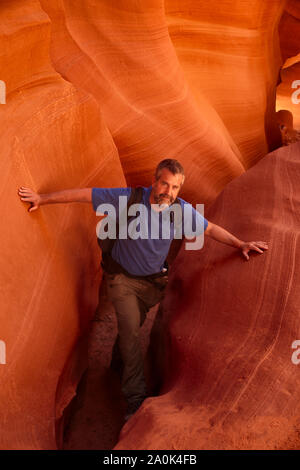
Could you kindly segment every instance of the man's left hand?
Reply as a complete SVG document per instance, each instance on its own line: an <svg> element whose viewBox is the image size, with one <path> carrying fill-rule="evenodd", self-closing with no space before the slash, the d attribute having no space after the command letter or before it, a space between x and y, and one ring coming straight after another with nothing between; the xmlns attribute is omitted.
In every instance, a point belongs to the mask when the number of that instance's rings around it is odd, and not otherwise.
<svg viewBox="0 0 300 470"><path fill-rule="evenodd" d="M260 241L254 241L250 242L243 242L240 247L241 250L246 259L249 260L249 256L248 254L250 250L256 251L260 253L261 253L265 252L262 250L268 250L268 245L266 242Z"/></svg>

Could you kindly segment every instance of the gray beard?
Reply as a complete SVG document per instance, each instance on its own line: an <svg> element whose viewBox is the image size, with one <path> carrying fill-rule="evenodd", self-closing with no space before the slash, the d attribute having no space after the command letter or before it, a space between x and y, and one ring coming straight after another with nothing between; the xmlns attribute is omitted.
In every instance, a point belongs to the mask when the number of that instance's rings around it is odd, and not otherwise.
<svg viewBox="0 0 300 470"><path fill-rule="evenodd" d="M160 204L164 203L163 204L171 205L173 202L173 200L167 198L165 199L161 196L163 195L154 195L154 199L155 203L160 205Z"/></svg>

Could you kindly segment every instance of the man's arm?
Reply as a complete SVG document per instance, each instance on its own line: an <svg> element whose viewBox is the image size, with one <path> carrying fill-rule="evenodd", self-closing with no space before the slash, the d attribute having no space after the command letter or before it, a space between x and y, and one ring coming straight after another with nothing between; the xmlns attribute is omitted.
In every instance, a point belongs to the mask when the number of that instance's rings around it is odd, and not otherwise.
<svg viewBox="0 0 300 470"><path fill-rule="evenodd" d="M31 212L39 208L40 205L59 203L82 202L92 202L92 188L72 189L66 190L50 193L40 194L34 191L29 188L24 187L20 187L18 191L21 200L25 202L29 202L31 206L28 211Z"/></svg>
<svg viewBox="0 0 300 470"><path fill-rule="evenodd" d="M218 241L237 248L242 250L242 252L246 259L249 260L248 251L252 250L256 251L263 254L263 250L267 250L268 246L266 242L261 241L255 242L257 241L247 242L240 240L230 233L221 227L208 221L207 227L204 233L214 239Z"/></svg>

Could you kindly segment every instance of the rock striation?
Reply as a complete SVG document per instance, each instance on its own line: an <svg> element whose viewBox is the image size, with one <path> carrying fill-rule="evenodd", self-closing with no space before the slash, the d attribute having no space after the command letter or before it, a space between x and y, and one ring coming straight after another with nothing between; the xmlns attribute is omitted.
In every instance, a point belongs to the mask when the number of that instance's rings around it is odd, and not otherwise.
<svg viewBox="0 0 300 470"><path fill-rule="evenodd" d="M295 131L300 131L300 3L296 0L289 0L286 5L285 9L279 24L279 31L280 43L284 64L280 73L281 82L277 88L277 95L276 108L279 113L282 110L288 111L291 115L291 120L285 120L283 115L279 115L279 124L285 124L292 141L296 140Z"/></svg>
<svg viewBox="0 0 300 470"><path fill-rule="evenodd" d="M208 218L242 239L267 241L270 249L263 254L253 253L248 262L234 249L207 238L201 251L188 251L182 248L173 265L161 316L157 320L161 329L154 327L156 334L152 341L158 338L158 331L164 340L164 348L152 348L158 351L156 365L163 379L159 396L146 399L141 408L123 427L116 449L299 449L300 413L299 396L300 384L299 365L292 361L294 340L300 340L299 304L300 300L299 286L300 280L298 267L300 260L299 229L300 193L299 187L300 166L300 142L269 154L243 175L228 184L207 213Z"/></svg>
<svg viewBox="0 0 300 470"><path fill-rule="evenodd" d="M121 162L129 185L148 184L154 166L164 157L178 158L185 166L189 184L184 190L184 197L193 202L211 203L225 185L256 162L279 142L280 137L275 118L275 88L281 63L277 26L285 1L280 0L270 3L255 1L246 13L242 3L230 1L220 10L217 2L201 3L201 7L194 1L174 2L151 0L140 2L123 0L116 3L79 0L75 3L70 0L41 1L41 5L50 17L53 29L51 55L55 69L70 82L92 94L101 106L105 120L118 148Z"/></svg>
<svg viewBox="0 0 300 470"><path fill-rule="evenodd" d="M47 206L29 214L28 205L20 201L17 191L21 184L43 193L62 189L105 185L108 179L112 185L126 184L116 149L96 101L83 90L78 90L55 71L49 59L51 28L50 20L37 0L17 1L1 1L0 10L0 37L1 47L0 64L1 78L6 84L6 105L0 105L1 181L3 199L1 241L2 246L0 339L5 346L5 363L0 363L0 418L1 424L0 449L54 449L61 445L64 410L76 392L76 388L87 362L86 333L97 302L97 288L101 275L98 268L99 256L95 234L96 217L90 207L75 204Z"/></svg>
<svg viewBox="0 0 300 470"><path fill-rule="evenodd" d="M5 363L0 363L0 449L61 449L65 414L87 363L87 335L97 302L101 273L95 231L97 220L91 206L74 204L45 206L29 214L25 203L20 202L17 192L18 186L26 186L43 193L78 187L149 185L156 164L165 157L178 158L185 167L187 184L180 195L189 202L211 204L230 181L250 181L252 173L261 181L262 189L252 182L247 191L237 185L235 204L243 203L239 217L227 228L248 230L253 228L245 217L244 194L249 200L249 207L267 211L266 219L273 223L272 213L279 214L288 225L297 212L297 201L292 192L297 170L295 161L280 160L277 153L269 157L277 164L267 168L270 175L255 173L266 162L244 173L279 144L280 137L275 109L275 90L282 61L277 26L281 19L281 48L288 56L299 47L292 40L285 40L287 24L298 24L297 1L275 0L271 2L252 1L246 10L243 2L226 1L220 10L217 0L207 2L158 0L105 2L86 0L2 0L0 6L0 134L4 223L0 238L3 248L1 278L1 326L0 347L5 349ZM260 292L252 273L242 274L236 256L227 264L225 251L214 246L214 254L203 249L190 273L177 268L173 283L182 294L186 288L190 299L185 305L178 299L175 318L190 310L191 317L182 331L188 334L181 343L177 338L169 351L178 363L182 385L177 395L175 376L170 368L165 381L170 391L155 401L159 410L164 399L170 417L169 425L177 423L169 397L183 407L189 420L195 397L189 398L188 387L200 377L212 390L210 396L205 388L198 396L208 421L220 423L225 404L218 404L221 415L209 414L220 394L216 378L223 384L220 372L221 351L215 371L206 369L209 345L201 342L202 366L195 362L196 343L186 344L192 319L197 315L192 299L198 299L198 269L214 260L220 272L209 268L201 282L211 282L212 289L223 279L227 306L223 318L230 319L230 301L239 306L240 292L230 297L228 283L236 273L241 276L238 287L243 293L245 278L251 278L256 292ZM236 340L248 331L249 324L260 320L249 313L245 318L234 316L234 323L218 323L225 340L229 332ZM277 220L274 226L261 225L263 235L268 236L277 226L276 241L291 236ZM166 439L182 448L183 442L172 430L162 438L157 432L153 443L160 447ZM270 334L267 344L261 332L262 349L273 342L272 330L267 329L269 321L276 326L277 313L263 325ZM210 317L202 316L218 322L209 292L205 290ZM192 438L187 432L186 442L204 446L200 429ZM127 424L119 446L133 446ZM172 312L178 295L175 290L166 303L167 312ZM149 427L149 440L142 431L135 441L141 446L153 438ZM228 402L239 393L234 384L232 395L227 386L230 376L226 373ZM278 298L269 298L270 313L278 310ZM252 261L263 271L268 256ZM293 401L290 381L282 394ZM280 180L276 168L281 165L288 179ZM276 195L278 190L278 200L267 209L265 202ZM277 284L279 295L284 296L289 286ZM228 364L235 374L237 359L233 355ZM224 207L224 221L228 210L238 210L233 203ZM246 361L245 378L250 376L250 364ZM277 389L268 374L265 383ZM284 217L280 211L285 202L288 208ZM237 347L228 340L227 352ZM285 251L285 255L293 262L293 252ZM280 199L286 187L288 201ZM271 174L276 176L276 186L271 184ZM287 238L288 248L297 241ZM273 265L272 277L280 274ZM255 308L264 300L258 296ZM176 417L183 422L179 408ZM290 323L293 334L297 323ZM266 198L255 206L258 197ZM258 346L253 361L261 352Z"/></svg>

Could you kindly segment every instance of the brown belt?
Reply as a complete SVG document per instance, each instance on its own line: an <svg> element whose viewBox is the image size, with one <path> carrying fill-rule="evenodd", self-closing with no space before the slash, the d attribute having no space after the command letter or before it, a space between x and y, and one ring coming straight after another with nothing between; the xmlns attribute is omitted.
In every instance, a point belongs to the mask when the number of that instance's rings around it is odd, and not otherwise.
<svg viewBox="0 0 300 470"><path fill-rule="evenodd" d="M149 275L141 276L137 275L133 275L128 272L116 261L112 258L110 254L104 254L103 257L101 264L103 270L109 274L117 274L122 273L129 277L139 279L143 279L148 280L150 281L161 277L165 277L168 276L168 268L167 271L163 271Z"/></svg>

